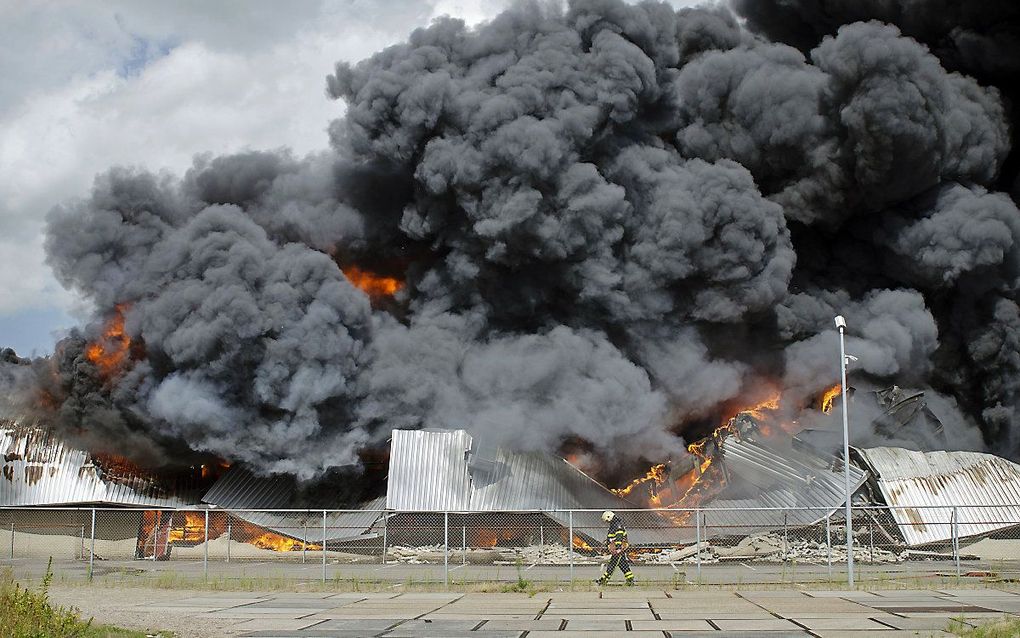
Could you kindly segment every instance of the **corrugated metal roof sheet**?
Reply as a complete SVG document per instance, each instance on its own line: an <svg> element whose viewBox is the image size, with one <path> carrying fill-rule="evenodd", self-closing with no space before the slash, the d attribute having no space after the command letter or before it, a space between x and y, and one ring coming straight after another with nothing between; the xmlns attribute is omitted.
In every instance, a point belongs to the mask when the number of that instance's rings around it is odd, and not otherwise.
<svg viewBox="0 0 1020 638"><path fill-rule="evenodd" d="M202 502L212 504L224 509L277 509L290 507L295 483L293 476L259 477L241 466L233 466L202 496Z"/></svg>
<svg viewBox="0 0 1020 638"><path fill-rule="evenodd" d="M287 476L260 477L241 467L232 467L203 497L202 501L221 509L230 510L232 514L249 522L280 534L311 543L320 543L324 536L322 528L322 510L283 512L266 512L253 510L290 508L295 483L293 477ZM330 541L349 540L365 536L372 527L381 519L385 505L385 497L380 497L365 504L357 510L327 511L325 538Z"/></svg>
<svg viewBox="0 0 1020 638"><path fill-rule="evenodd" d="M874 481L886 502L907 544L912 546L948 541L952 536L952 506L957 506L959 534L961 538L983 534L996 530L1020 525L1020 466L995 455L972 452L920 452L900 448L879 447L856 450L874 475Z"/></svg>
<svg viewBox="0 0 1020 638"><path fill-rule="evenodd" d="M729 487L717 498L705 505L712 508L709 532L715 534L745 534L769 528L810 525L822 520L845 503L845 482L841 462L837 457L825 456L790 447L779 449L763 442L729 436L723 442L721 461L729 478ZM854 492L866 481L867 473L851 464L851 487ZM774 510L754 508L784 508Z"/></svg>
<svg viewBox="0 0 1020 638"><path fill-rule="evenodd" d="M548 510L555 509L603 508L609 509L633 507L629 503L613 494L600 484L563 459L552 455L537 453L516 453L497 448L492 456L473 463L470 474L471 484L469 509L483 511L526 509Z"/></svg>
<svg viewBox="0 0 1020 638"><path fill-rule="evenodd" d="M311 543L321 543L324 536L322 527L323 523L322 511L279 513L241 510L231 511L232 515L279 534ZM325 538L330 542L336 542L375 537L376 533L371 533L371 529L383 516L384 496L366 503L361 510L327 511Z"/></svg>
<svg viewBox="0 0 1020 638"><path fill-rule="evenodd" d="M114 476L104 473L87 452L69 446L46 431L32 426L20 425L13 421L3 419L0 423L0 452L4 460L0 470L0 506L49 506L79 504L109 504L169 508L184 507L195 502L168 491L141 476Z"/></svg>

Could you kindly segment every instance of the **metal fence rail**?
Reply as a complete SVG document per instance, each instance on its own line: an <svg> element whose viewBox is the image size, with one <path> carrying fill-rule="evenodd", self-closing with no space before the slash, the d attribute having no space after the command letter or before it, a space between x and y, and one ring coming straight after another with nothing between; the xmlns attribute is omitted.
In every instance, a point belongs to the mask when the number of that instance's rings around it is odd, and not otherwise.
<svg viewBox="0 0 1020 638"><path fill-rule="evenodd" d="M0 562L27 576L37 576L52 556L57 577L73 580L133 576L206 580L276 578L306 582L417 583L450 587L482 582L553 583L570 587L596 579L607 560L601 510L574 510L475 512L456 511L326 510L121 509L97 508L0 508ZM640 582L673 584L781 582L837 584L846 577L847 547L845 511L769 508L703 508L684 510L620 510L630 543L627 554ZM998 506L894 507L853 507L854 561L859 581L870 583L916 579L1014 578L1020 574L1020 520L1015 503Z"/></svg>

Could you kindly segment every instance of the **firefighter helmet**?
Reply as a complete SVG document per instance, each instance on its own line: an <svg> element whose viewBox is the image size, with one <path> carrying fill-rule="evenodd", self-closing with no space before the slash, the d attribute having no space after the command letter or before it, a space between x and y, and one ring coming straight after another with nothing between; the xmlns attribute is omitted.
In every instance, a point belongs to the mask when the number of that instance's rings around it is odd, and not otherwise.
<svg viewBox="0 0 1020 638"><path fill-rule="evenodd" d="M615 513L611 511L608 510L602 513L602 520L607 523L611 521L615 516Z"/></svg>

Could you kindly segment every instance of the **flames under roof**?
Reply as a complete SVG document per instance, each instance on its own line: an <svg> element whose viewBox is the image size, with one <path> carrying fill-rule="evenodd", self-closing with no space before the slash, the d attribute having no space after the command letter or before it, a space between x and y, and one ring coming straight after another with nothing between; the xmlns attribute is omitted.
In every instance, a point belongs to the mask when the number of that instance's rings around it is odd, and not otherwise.
<svg viewBox="0 0 1020 638"><path fill-rule="evenodd" d="M530 510L540 510L564 527L569 527L572 519L575 532L599 539L605 529L599 517L603 509L629 509L635 506L620 498L562 458L541 452L521 453L482 445L464 430L398 430L392 432L386 502L387 509L415 511L492 512ZM640 544L654 544L676 542L675 532L655 527L640 529L631 527L631 541ZM563 510L591 509L570 515Z"/></svg>
<svg viewBox="0 0 1020 638"><path fill-rule="evenodd" d="M273 513L252 510L281 510L292 508L293 482L289 477L257 476L241 467L232 467L202 498L203 502L221 509L230 509L232 514L249 522L277 533L310 543L320 543L324 539L332 543L366 538L375 535L369 532L382 518L386 498L380 497L368 502L356 510L330 511L323 517L322 510L310 510Z"/></svg>
<svg viewBox="0 0 1020 638"><path fill-rule="evenodd" d="M565 528L571 521L565 510L576 510L572 519L576 532L598 539L603 531L599 513L604 509L626 510L636 507L559 457L544 453L521 453L483 445L461 430L394 430L386 496L364 504L360 510L327 513L327 541L361 538L379 531L383 510L472 512L541 511ZM958 510L960 537L976 536L1014 525L1020 518L1020 466L993 455L970 452L916 452L899 448L856 449L866 471L851 465L852 488L858 489L870 474L908 546L942 542L952 537L951 505L963 505ZM753 435L725 437L715 460L725 471L727 487L704 507L713 508L703 535L741 534L772 527L809 525L823 519L843 504L843 477L840 459L782 441L758 440ZM3 419L0 423L0 507L108 505L169 509L194 507L199 501L191 495L176 494L148 478L104 469L90 454L69 445L41 428ZM323 541L321 511L274 513L236 511L292 507L292 482L257 476L234 467L201 498L202 503L233 511L253 524L308 542ZM693 523L678 522L675 512L649 513L648 524L629 523L633 543L656 544L692 541L695 534ZM786 508L783 512L762 509L752 514L753 508Z"/></svg>
<svg viewBox="0 0 1020 638"><path fill-rule="evenodd" d="M566 513L558 510L597 508L588 512L574 512L574 529L597 539L604 530L598 515L601 509L631 510L638 506L621 498L561 458L540 452L520 453L498 448L486 449L464 431L394 430L391 446L390 467L386 505L388 509L416 511L483 511L540 510L564 526L570 524ZM705 505L733 510L712 512L711 531L716 534L736 534L785 525L808 525L823 519L842 504L844 488L842 468L835 459L802 450L778 448L734 435L724 440L720 461L726 469L729 486L725 495ZM692 524L677 525L675 513L659 510L641 515L642 524L629 523L631 541L638 544L676 543L692 539L697 533ZM856 490L866 481L867 473L851 466L852 487ZM749 514L749 508L780 508L792 508L785 512L763 510Z"/></svg>

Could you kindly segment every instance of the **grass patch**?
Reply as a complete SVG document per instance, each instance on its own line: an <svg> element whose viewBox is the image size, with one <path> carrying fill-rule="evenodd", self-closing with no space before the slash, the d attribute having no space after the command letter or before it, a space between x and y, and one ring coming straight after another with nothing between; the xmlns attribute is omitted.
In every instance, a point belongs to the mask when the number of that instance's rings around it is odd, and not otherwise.
<svg viewBox="0 0 1020 638"><path fill-rule="evenodd" d="M523 562L522 558L518 557L515 562L517 574L517 581L508 585L503 586L500 590L504 593L523 593L528 592L533 596L535 592L532 583L524 578L523 571Z"/></svg>
<svg viewBox="0 0 1020 638"><path fill-rule="evenodd" d="M965 638L1014 638L1020 635L1020 619L1015 618L1013 619L1005 619L998 621L994 621L975 627L971 627L958 620L952 620L948 628L949 632Z"/></svg>
<svg viewBox="0 0 1020 638"><path fill-rule="evenodd" d="M83 621L77 608L65 608L53 605L48 599L48 592L53 576L51 559L39 588L34 590L15 582L11 569L7 568L0 572L0 636L7 638L143 638L152 634L103 625L94 625L91 619ZM159 633L162 638L171 638L171 634Z"/></svg>

